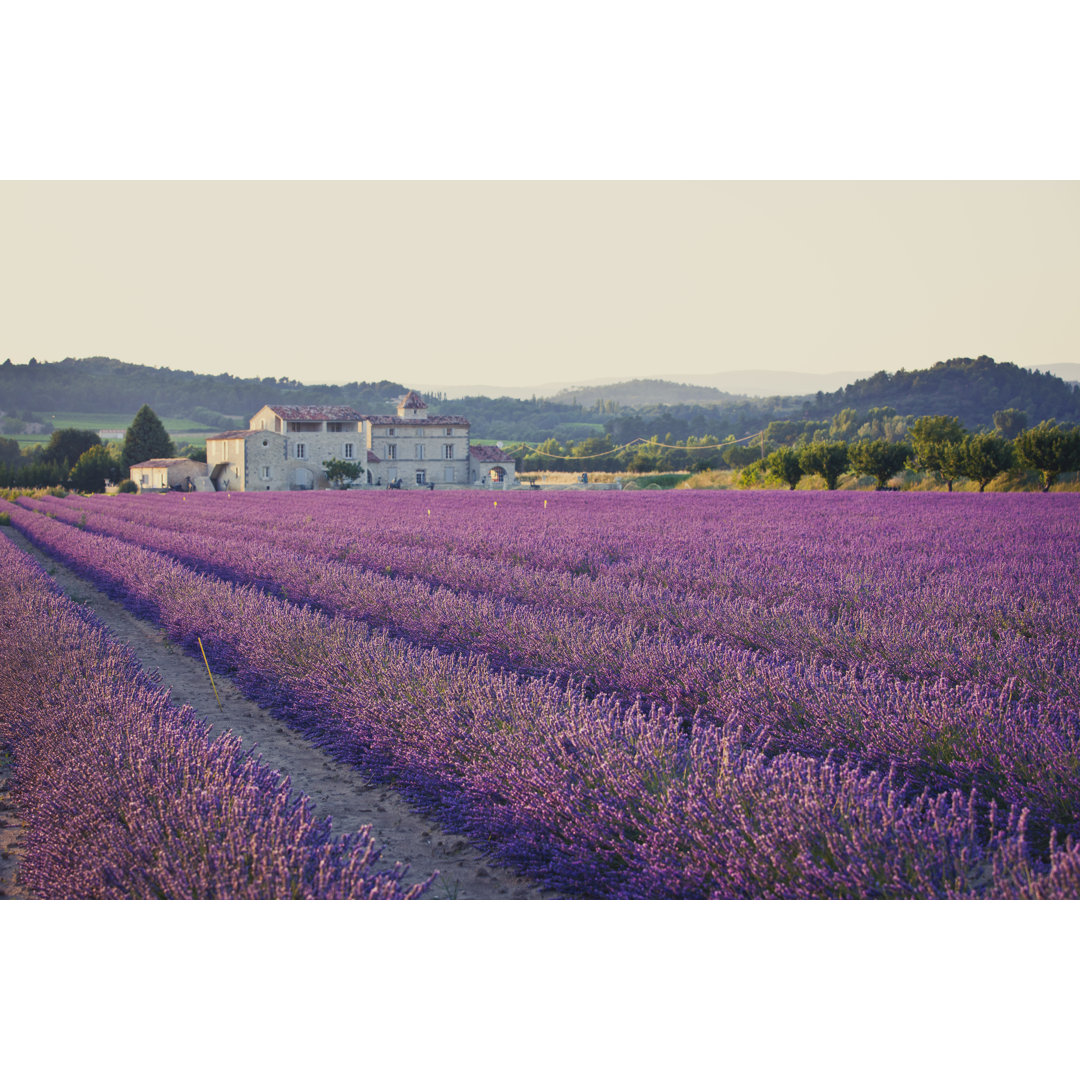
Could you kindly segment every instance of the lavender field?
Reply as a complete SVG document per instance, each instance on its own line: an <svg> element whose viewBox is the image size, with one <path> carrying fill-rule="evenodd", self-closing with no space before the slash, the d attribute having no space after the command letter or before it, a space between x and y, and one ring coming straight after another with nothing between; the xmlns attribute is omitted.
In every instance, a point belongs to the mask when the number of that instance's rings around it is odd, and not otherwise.
<svg viewBox="0 0 1080 1080"><path fill-rule="evenodd" d="M367 776L401 786L416 805L544 885L581 897L703 898L1075 897L1080 894L1080 502L1075 495L880 494L851 492L465 493L320 492L21 499L10 509L12 526L191 650L200 636L216 669L229 671L246 693Z"/></svg>
<svg viewBox="0 0 1080 1080"><path fill-rule="evenodd" d="M187 707L178 708L84 607L63 597L33 559L0 536L0 741L12 749L20 807L29 827L22 879L36 897L63 899L298 899L413 899L428 886L402 886L404 867L381 867L369 829L332 839L330 821L316 818L307 799L241 749L239 738L227 733L210 742L205 724Z"/></svg>

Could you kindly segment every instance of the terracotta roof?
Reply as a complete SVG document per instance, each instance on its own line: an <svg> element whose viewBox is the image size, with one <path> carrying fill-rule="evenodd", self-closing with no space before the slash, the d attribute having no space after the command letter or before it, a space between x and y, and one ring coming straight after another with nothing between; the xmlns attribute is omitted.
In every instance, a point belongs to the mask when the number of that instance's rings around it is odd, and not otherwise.
<svg viewBox="0 0 1080 1080"><path fill-rule="evenodd" d="M367 462L370 464L374 463L375 464L381 463L381 459L374 454L371 450L367 450Z"/></svg>
<svg viewBox="0 0 1080 1080"><path fill-rule="evenodd" d="M325 406L271 405L266 407L283 420L292 421L356 421L362 418L360 413L351 407L343 406Z"/></svg>
<svg viewBox="0 0 1080 1080"><path fill-rule="evenodd" d="M513 456L497 446L489 445L472 445L469 451L470 455L478 462L490 462L497 463L514 461Z"/></svg>
<svg viewBox="0 0 1080 1080"><path fill-rule="evenodd" d="M404 428L410 426L469 426L470 422L463 416L434 416L425 418L403 417L396 415L364 415L360 418L374 425L382 425L395 426Z"/></svg>
<svg viewBox="0 0 1080 1080"><path fill-rule="evenodd" d="M428 409L427 405L417 392L413 390L408 393L399 404L399 408L410 409Z"/></svg>
<svg viewBox="0 0 1080 1080"><path fill-rule="evenodd" d="M149 459L131 466L131 468L137 468L152 467L156 468L167 467L181 463L192 463L191 459L184 457L175 457L173 458L163 458ZM206 464L201 462L195 464Z"/></svg>
<svg viewBox="0 0 1080 1080"><path fill-rule="evenodd" d="M257 435L276 434L273 432L262 431L255 429L241 429L223 432L213 435L207 436L207 442L251 437Z"/></svg>

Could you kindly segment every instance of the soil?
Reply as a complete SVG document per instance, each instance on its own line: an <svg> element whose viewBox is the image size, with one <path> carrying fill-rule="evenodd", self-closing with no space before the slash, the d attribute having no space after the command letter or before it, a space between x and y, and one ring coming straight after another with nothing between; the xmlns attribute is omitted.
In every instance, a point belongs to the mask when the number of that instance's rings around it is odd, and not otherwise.
<svg viewBox="0 0 1080 1080"><path fill-rule="evenodd" d="M117 639L128 644L147 673L156 673L176 704L189 704L214 727L211 737L229 728L241 737L245 746L255 746L265 765L291 778L293 789L307 794L318 814L331 816L335 836L370 824L383 862L409 864L408 882L423 881L437 870L439 876L424 897L430 899L531 899L558 898L558 894L542 889L492 861L463 836L450 833L412 808L394 787L369 783L358 771L337 761L244 696L226 675L213 674L221 704L220 710L201 660L187 656L154 625L134 616L95 587L35 547L12 527L0 527L20 548L35 557L68 597L89 607ZM0 759L0 899L28 896L16 878L22 827L6 786L11 766Z"/></svg>
<svg viewBox="0 0 1080 1080"><path fill-rule="evenodd" d="M18 881L18 870L25 830L10 789L13 772L10 759L0 755L0 899L30 899L29 891Z"/></svg>

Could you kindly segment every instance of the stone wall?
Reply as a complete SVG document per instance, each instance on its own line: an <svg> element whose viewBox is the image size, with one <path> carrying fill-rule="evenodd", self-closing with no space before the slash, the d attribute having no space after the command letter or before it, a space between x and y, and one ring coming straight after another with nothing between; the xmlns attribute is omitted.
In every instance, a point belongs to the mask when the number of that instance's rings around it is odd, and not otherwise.
<svg viewBox="0 0 1080 1080"><path fill-rule="evenodd" d="M392 425L365 425L367 446L381 459L381 463L369 466L373 483L381 477L383 486L399 478L403 487L416 487L421 484L434 483L438 488L448 484L463 485L469 483L469 428L461 425L410 424L407 418ZM445 456L449 445L452 457ZM423 473L423 480L418 480L418 473ZM449 426L451 435L445 434Z"/></svg>

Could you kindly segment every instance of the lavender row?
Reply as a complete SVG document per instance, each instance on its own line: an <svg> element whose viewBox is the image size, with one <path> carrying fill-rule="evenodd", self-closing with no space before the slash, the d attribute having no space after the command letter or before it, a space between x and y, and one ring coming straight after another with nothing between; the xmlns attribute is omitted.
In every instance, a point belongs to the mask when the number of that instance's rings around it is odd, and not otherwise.
<svg viewBox="0 0 1080 1080"><path fill-rule="evenodd" d="M871 667L842 668L763 655L668 631L647 633L475 598L411 582L397 582L334 564L313 564L292 554L277 555L264 545L220 541L215 537L179 537L174 544L157 534L152 538L192 565L239 584L252 583L298 603L312 603L327 612L379 625L409 641L483 654L500 664L528 674L555 673L631 701L637 698L722 727L742 726L771 751L787 749L822 756L834 750L853 760L882 768L895 764L907 779L942 790L975 783L984 797L1030 808L1037 828L1074 827L1080 820L1080 725L1073 693L1045 705L1007 679L1002 686L952 683L947 680L901 680Z"/></svg>
<svg viewBox="0 0 1080 1080"><path fill-rule="evenodd" d="M622 705L544 680L494 672L483 658L448 656L389 639L356 623L187 570L164 556L15 509L11 520L37 543L94 580L138 613L152 615L173 639L191 648L198 633L209 647L212 663L230 668L245 690L337 755L380 779L394 778L422 805L545 884L588 897L1061 897L1078 895L1080 849L1070 840L1051 847L1047 864L1027 849L1024 812L983 815L974 794L909 794L895 780L848 764L791 753L767 756L737 732L702 728L689 735L669 711Z"/></svg>
<svg viewBox="0 0 1080 1080"><path fill-rule="evenodd" d="M1070 577L1080 532L1075 513L1076 497L1066 494L1046 500L1020 495L997 499L953 498L922 492L894 500L870 493L671 493L653 498L560 493L549 501L518 493L494 500L474 494L442 493L396 501L373 493L327 493L184 497L183 515L221 524L233 521L280 541L300 542L306 534L362 557L361 548L412 553L415 570L440 581L444 554L478 560L475 584L483 591L500 587L516 567L672 591L679 595L759 592L778 579L784 593L818 599L825 588L838 603L858 601L866 595L890 595L901 604L909 591L930 587L935 600L938 583L962 586L962 596L953 596L949 614L961 615L976 603L1007 618L1035 604L1067 616L1080 602L1080 588ZM100 499L102 512L153 523L180 507L178 499ZM968 573L972 562L981 569L977 577Z"/></svg>
<svg viewBox="0 0 1080 1080"><path fill-rule="evenodd" d="M0 736L12 754L19 799L29 825L22 874L30 889L42 898L305 898L410 899L427 886L402 886L402 866L377 871L378 856L368 829L332 841L329 819L316 820L306 799L240 748L240 740L229 733L209 742L206 727L189 708L177 708L139 667L129 649L115 642L89 612L61 596L35 562L0 536Z"/></svg>
<svg viewBox="0 0 1080 1080"><path fill-rule="evenodd" d="M305 501L318 517L292 510L277 496L241 499L98 500L65 506L62 500L44 500L50 513L228 574L222 555L231 542L253 574L262 574L289 553L317 574L319 564L345 565L452 591L467 603L466 596L496 601L490 616L498 621L525 608L607 626L652 632L659 629L742 648L760 649L785 658L872 666L902 678L938 677L1002 688L1006 683L1043 701L1080 699L1080 607L1069 596L1079 536L1064 530L1049 558L1035 559L1030 549L999 536L989 562L982 548L956 542L969 573L962 579L912 551L891 563L875 564L883 547L880 536L857 547L832 534L817 535L809 565L761 565L761 548L726 562L708 583L699 578L692 592L519 565L505 567L458 552L421 519L407 544L386 541L397 530L366 520L361 532L345 511L360 505L354 496ZM981 607L974 595L990 581L994 586ZM572 545L579 553L589 542L584 534ZM841 547L843 572L830 562ZM389 506L375 497L362 505Z"/></svg>

